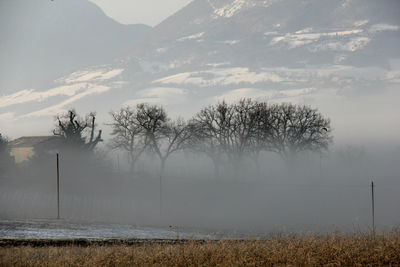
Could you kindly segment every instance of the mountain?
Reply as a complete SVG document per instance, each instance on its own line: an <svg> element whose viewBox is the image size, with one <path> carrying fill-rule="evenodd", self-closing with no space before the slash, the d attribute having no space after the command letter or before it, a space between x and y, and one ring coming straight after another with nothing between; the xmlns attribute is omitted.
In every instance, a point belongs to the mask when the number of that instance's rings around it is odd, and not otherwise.
<svg viewBox="0 0 400 267"><path fill-rule="evenodd" d="M400 51L397 47L400 43L400 2L395 0L381 2L370 0L310 0L306 1L274 0L263 1L257 0L221 0L213 1L197 0L153 29L153 31L134 46L129 55L129 63L134 65L138 62L145 62L145 66L155 66L150 69L160 77L167 74L184 73L189 77L183 78L181 74L177 80L173 77L157 80L156 84L179 84L184 83L194 85L200 81L205 85L220 85L243 83L251 86L258 82L271 82L282 83L286 77L280 77L283 71L285 76L297 75L304 79L304 69L308 74L310 69L326 69L330 72L358 70L362 68L377 68L387 70L392 69L393 61L400 58ZM220 82L214 78L209 80L210 76L225 76L240 74L235 82L228 81ZM191 80L191 75L197 78Z"/></svg>
<svg viewBox="0 0 400 267"><path fill-rule="evenodd" d="M21 0L1 0L0 5L0 59L0 92L4 93L23 88L39 88L48 86L50 82L59 77L85 67L106 63L119 56L139 38L149 31L150 27L143 25L123 25L118 23L105 15L102 10L92 3L86 0L37 0L33 1Z"/></svg>
<svg viewBox="0 0 400 267"><path fill-rule="evenodd" d="M367 108L374 102L381 103L397 99L400 82L400 16L400 2L396 0L301 0L194 0L187 6L152 29L126 49L118 49L119 56L109 63L80 69L57 79L46 90L26 89L0 97L0 118L25 119L49 117L62 110L73 106L84 111L96 110L107 119L109 111L124 105L145 102L164 104L174 114L190 115L200 107L211 102L224 99L230 101L243 97L249 97L271 101L293 101L317 106L335 120L335 124L344 132L350 121L360 129L367 129L367 122L359 120L371 110ZM400 111L387 105L374 115L378 117L388 112ZM391 123L384 119L378 119L383 127Z"/></svg>

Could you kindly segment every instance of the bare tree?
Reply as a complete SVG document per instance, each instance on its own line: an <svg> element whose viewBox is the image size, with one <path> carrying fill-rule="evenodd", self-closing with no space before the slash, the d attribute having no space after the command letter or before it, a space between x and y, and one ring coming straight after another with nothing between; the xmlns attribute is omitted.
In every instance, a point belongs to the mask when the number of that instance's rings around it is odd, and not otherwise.
<svg viewBox="0 0 400 267"><path fill-rule="evenodd" d="M7 151L8 145L8 139L6 138L1 134L0 135L0 153L3 153Z"/></svg>
<svg viewBox="0 0 400 267"><path fill-rule="evenodd" d="M162 176L165 170L166 162L169 156L174 153L183 149L191 134L186 123L181 118L175 121L171 121L162 107L158 106L153 106L146 104L139 104L137 107L137 120L146 138L146 142L148 145L149 150L157 155L161 162L160 169L160 175Z"/></svg>
<svg viewBox="0 0 400 267"><path fill-rule="evenodd" d="M239 173L240 166L244 158L250 158L255 162L258 173L260 168L258 160L261 151L272 151L278 153L285 161L289 162L299 153L303 151L319 151L327 149L332 139L329 119L324 118L317 110L306 106L299 106L291 104L269 104L248 99L243 99L231 105L224 102L208 106L200 111L191 122L191 128L194 133L191 138L190 147L197 152L203 152L212 159L217 177L222 159L227 159L236 169L235 174Z"/></svg>
<svg viewBox="0 0 400 267"><path fill-rule="evenodd" d="M300 152L305 151L319 151L326 150L332 141L331 133L330 120L326 118L316 109L314 109L308 106L299 106L288 103L284 103L282 104L272 106L273 112L273 118L268 128L268 132L265 135L267 149L274 151L280 154L282 158L289 162Z"/></svg>
<svg viewBox="0 0 400 267"><path fill-rule="evenodd" d="M188 141L190 138L192 133L189 129L189 127L183 119L179 118L175 121L169 122L166 126L164 131L162 132L163 138L157 144L158 148L156 149L162 163L161 168L161 174L165 168L166 161L170 155L176 152L183 150L187 145Z"/></svg>
<svg viewBox="0 0 400 267"><path fill-rule="evenodd" d="M63 138L67 146L73 147L81 149L88 151L92 151L99 142L103 141L101 138L102 131L100 129L95 138L95 130L96 126L95 122L96 116L93 112L88 115L83 119L79 117L74 109L71 109L65 114L61 116L57 116L57 125L55 130L53 130L54 135L59 136ZM85 134L88 130L90 136L86 137Z"/></svg>
<svg viewBox="0 0 400 267"><path fill-rule="evenodd" d="M191 141L191 147L194 151L203 153L209 157L213 163L216 177L219 177L221 164L222 164L223 158L229 151L232 140L230 138L231 135L234 117L234 110L232 106L223 101L215 105L211 105L203 109L192 119L190 123L193 133Z"/></svg>
<svg viewBox="0 0 400 267"><path fill-rule="evenodd" d="M160 216L162 212L163 194L163 177L166 165L166 162L170 155L180 150L182 150L185 145L187 140L189 140L191 131L188 130L188 127L184 121L180 119L174 122L171 122L163 108L159 106L144 104L139 104L137 107L137 119L138 123L143 130L148 143L148 147L151 152L156 154L160 160L160 171L159 186L160 192L159 196L160 208Z"/></svg>
<svg viewBox="0 0 400 267"><path fill-rule="evenodd" d="M257 171L258 175L260 172L259 155L264 151L273 151L271 144L274 142L273 137L273 129L276 119L277 105L270 105L265 102L255 102L254 105L253 117L254 115L255 132L252 133L249 149L249 157L252 159L256 166Z"/></svg>
<svg viewBox="0 0 400 267"><path fill-rule="evenodd" d="M260 169L258 158L260 154L265 148L265 141L268 140L269 130L269 126L271 118L271 111L268 105L264 102L259 102L248 99L242 99L233 105L234 111L234 119L232 137L234 141L232 146L235 157L234 166L239 166L239 164L242 160L244 156L248 157L256 164L257 173L259 173Z"/></svg>
<svg viewBox="0 0 400 267"><path fill-rule="evenodd" d="M13 164L14 166L14 162L12 157L10 154L8 143L9 143L8 138L4 137L1 133L0 136L0 176L6 169L7 168L12 167Z"/></svg>
<svg viewBox="0 0 400 267"><path fill-rule="evenodd" d="M113 130L111 134L114 136L112 140L112 148L125 150L128 154L131 172L133 172L136 163L148 146L149 143L145 131L139 123L137 119L137 111L129 107L125 107L116 112L111 112L111 115L114 121L110 124Z"/></svg>
<svg viewBox="0 0 400 267"><path fill-rule="evenodd" d="M228 137L230 141L228 149L233 162L234 163L240 162L243 157L250 154L254 149L258 149L254 145L256 140L257 140L259 117L258 103L253 101L250 99L241 99L240 101L232 105L233 111L233 117L232 128Z"/></svg>

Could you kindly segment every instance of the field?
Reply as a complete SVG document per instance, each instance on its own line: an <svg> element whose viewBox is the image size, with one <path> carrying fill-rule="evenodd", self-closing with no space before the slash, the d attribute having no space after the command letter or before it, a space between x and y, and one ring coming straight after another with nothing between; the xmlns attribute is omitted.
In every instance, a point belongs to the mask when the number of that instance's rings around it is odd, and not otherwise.
<svg viewBox="0 0 400 267"><path fill-rule="evenodd" d="M38 240L22 242L14 239L13 244L2 241L0 251L0 266L7 266L400 266L400 232L394 230L392 233L371 235L363 234L346 235L338 233L323 235L293 236L279 235L271 236L262 240L181 240L177 241L145 240L138 242L118 240L111 242L99 240L91 242L78 242L58 241L42 243Z"/></svg>

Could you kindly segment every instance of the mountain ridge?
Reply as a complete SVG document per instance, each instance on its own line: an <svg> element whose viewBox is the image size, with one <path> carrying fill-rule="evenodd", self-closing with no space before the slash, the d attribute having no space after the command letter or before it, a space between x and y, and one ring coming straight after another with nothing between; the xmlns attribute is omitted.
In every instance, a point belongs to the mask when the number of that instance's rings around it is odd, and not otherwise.
<svg viewBox="0 0 400 267"><path fill-rule="evenodd" d="M97 5L85 0L65 0L51 1L41 0L35 1L13 0L5 0L0 3L0 20L1 26L0 33L3 38L0 47L0 54L3 60L0 64L0 91L9 92L16 89L42 87L48 85L48 82L78 69L108 62L117 57L134 42L152 27L144 25L126 25L120 24L107 16Z"/></svg>
<svg viewBox="0 0 400 267"><path fill-rule="evenodd" d="M230 101L245 97L269 101L298 102L324 108L340 121L344 116L333 104L347 103L348 107L360 105L351 101L360 100L363 109L368 107L364 100L372 98L383 99L387 91L394 93L400 82L400 51L396 48L400 42L400 19L396 15L400 9L400 2L393 0L381 2L370 0L314 0L298 1L282 0L260 1L226 0L195 0L145 34L120 56L106 64L90 66L62 76L45 90L22 91L0 97L0 115L9 113L8 117L20 119L48 117L73 106L84 111L95 110L106 117L110 109L117 109L122 105L133 105L140 102L147 102L165 105L174 114L179 114L183 109L187 115L207 104L224 99Z"/></svg>

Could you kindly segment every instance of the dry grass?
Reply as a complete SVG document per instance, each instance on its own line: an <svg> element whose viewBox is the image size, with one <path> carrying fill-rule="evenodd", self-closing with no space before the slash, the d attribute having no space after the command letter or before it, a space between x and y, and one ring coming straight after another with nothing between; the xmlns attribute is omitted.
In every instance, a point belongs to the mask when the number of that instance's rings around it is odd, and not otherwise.
<svg viewBox="0 0 400 267"><path fill-rule="evenodd" d="M390 234L368 235L357 234L350 236L338 234L332 234L324 236L290 237L272 237L265 240L231 241L211 241L203 243L192 241L182 244L156 244L151 242L138 245L132 245L90 246L86 247L72 246L54 247L50 246L42 247L6 247L0 248L0 266L7 266L400 266L400 232L394 232Z"/></svg>

